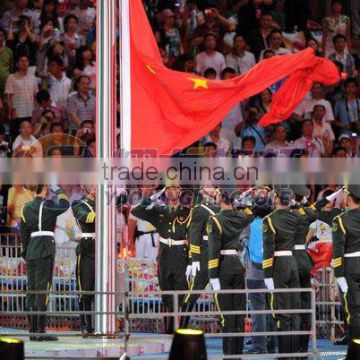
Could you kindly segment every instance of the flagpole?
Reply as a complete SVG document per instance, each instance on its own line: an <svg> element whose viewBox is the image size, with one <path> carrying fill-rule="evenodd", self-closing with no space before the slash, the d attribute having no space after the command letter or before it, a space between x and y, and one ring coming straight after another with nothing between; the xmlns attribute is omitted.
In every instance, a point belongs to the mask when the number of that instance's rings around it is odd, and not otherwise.
<svg viewBox="0 0 360 360"><path fill-rule="evenodd" d="M116 0L97 1L97 59L96 63L97 69L96 123L97 145L97 157L107 162L113 155L116 148L116 45L115 35L116 31ZM107 201L113 197L108 195L108 191L113 191L112 187L105 184L97 186L97 230L95 260L96 268L95 279L95 289L98 293L95 297L95 309L97 313L95 317L95 333L110 334L115 333L115 296L107 293L115 291L116 249L115 206L114 201Z"/></svg>
<svg viewBox="0 0 360 360"><path fill-rule="evenodd" d="M120 46L120 82L121 116L121 127L120 131L121 144L121 148L125 153L131 151L131 77L131 67L130 44L130 7L129 0L119 0L120 2L121 37Z"/></svg>

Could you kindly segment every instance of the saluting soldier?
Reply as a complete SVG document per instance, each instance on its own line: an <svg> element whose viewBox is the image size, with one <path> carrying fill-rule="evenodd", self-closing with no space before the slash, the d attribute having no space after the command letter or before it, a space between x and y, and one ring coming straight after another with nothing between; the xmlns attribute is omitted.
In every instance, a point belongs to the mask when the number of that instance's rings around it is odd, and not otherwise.
<svg viewBox="0 0 360 360"><path fill-rule="evenodd" d="M327 196L308 207L302 206L301 203L304 197L308 198L311 192L309 188L304 185L290 185L291 189L294 191L295 199L295 204L291 206L291 209L298 212L301 218L300 223L295 234L294 256L297 262L300 286L302 288L311 288L311 277L312 261L306 250L307 235L309 231L310 224L316 221L318 211L322 209L328 202L333 201L342 190L339 191ZM302 292L300 296L301 303L299 308L303 309L311 309L311 296L310 292ZM307 331L311 331L311 313L307 314L301 314L301 325L300 330ZM309 335L302 335L300 338L300 352L308 352Z"/></svg>
<svg viewBox="0 0 360 360"><path fill-rule="evenodd" d="M333 263L336 279L342 293L345 313L345 319L348 325L349 345L348 355L347 359L351 360L360 358L360 261L360 185L350 185L343 190L345 194L344 198L346 206L348 210L334 218L332 231L333 237Z"/></svg>
<svg viewBox="0 0 360 360"><path fill-rule="evenodd" d="M55 244L54 233L56 226L57 217L69 208L69 201L64 191L57 186L52 186L51 189L56 195L57 201L45 199L48 193L48 186L39 184L36 188L36 196L32 201L24 205L21 211L20 233L23 249L23 256L26 262L28 285L28 290L39 291L50 290L52 286L53 270L55 254ZM54 341L58 338L46 334L46 314L39 315L28 315L30 330L30 334L40 334L38 335L30 335L30 341ZM31 312L37 311L46 312L49 299L49 294L28 294L26 300L26 309Z"/></svg>
<svg viewBox="0 0 360 360"><path fill-rule="evenodd" d="M300 286L297 262L293 254L293 250L295 243L295 235L301 223L302 219L298 212L289 208L290 203L294 196L292 191L289 187L274 186L274 197L275 211L263 218L263 261L264 281L266 286L269 290L293 288L299 288ZM283 292L281 293L271 293L270 300L270 306L272 310L292 310L300 308L300 294L292 292ZM299 331L300 327L300 318L299 314L291 314L290 313L273 315L276 322L277 329L285 333L291 331ZM291 335L282 335L278 337L279 353L293 353L299 351L299 337Z"/></svg>
<svg viewBox="0 0 360 360"><path fill-rule="evenodd" d="M191 220L191 208L181 205L179 200L182 190L178 182L174 181L167 181L163 190L149 197L144 197L140 204L133 208L131 212L134 216L149 222L155 227L159 234L158 273L160 289L165 291L172 290L188 290L188 285L185 274L188 263L188 230ZM174 309L173 296L166 295L161 297L167 311L171 313ZM172 317L165 317L165 332L169 334L173 333L173 322L174 318ZM166 204L158 205L153 203L165 192ZM179 305L182 305L183 296L179 296Z"/></svg>
<svg viewBox="0 0 360 360"><path fill-rule="evenodd" d="M228 311L245 310L246 300L244 294L221 294L220 290L237 289L245 289L244 267L240 260L239 253L241 247L238 238L243 229L251 223L254 218L252 211L247 208L240 211L233 208L231 197L228 192L223 192L221 196L221 211L209 218L207 231L209 235L208 245L209 249L209 259L208 264L210 283L213 290L217 292L214 297L215 302L219 311ZM221 325L224 333L244 332L244 315L226 315L221 317ZM244 341L243 337L223 337L223 351L225 355L236 354L242 354Z"/></svg>
<svg viewBox="0 0 360 360"><path fill-rule="evenodd" d="M199 193L202 197L202 202L194 207L192 213L192 217L189 229L190 251L191 262L190 266L191 268L190 273L186 274L189 279L190 277L190 290L204 290L209 281L208 266L208 236L206 228L210 216L214 215L220 211L220 206L217 204L219 195L219 191L217 188L210 186L202 186ZM182 311L185 312L191 312L200 294L188 294L184 300ZM184 328L188 327L190 316L182 316L180 323L180 327Z"/></svg>
<svg viewBox="0 0 360 360"><path fill-rule="evenodd" d="M96 188L94 187L84 196L80 199L73 202L72 209L74 216L81 231L81 236L80 241L76 249L77 260L76 267L76 271L77 291L94 291L95 287L95 231L96 211L95 204ZM79 294L79 310L83 312L89 312L86 314L80 314L81 330L84 337L89 334L93 334L92 317L91 313L94 296L89 294ZM84 187L86 192L88 191L86 187Z"/></svg>

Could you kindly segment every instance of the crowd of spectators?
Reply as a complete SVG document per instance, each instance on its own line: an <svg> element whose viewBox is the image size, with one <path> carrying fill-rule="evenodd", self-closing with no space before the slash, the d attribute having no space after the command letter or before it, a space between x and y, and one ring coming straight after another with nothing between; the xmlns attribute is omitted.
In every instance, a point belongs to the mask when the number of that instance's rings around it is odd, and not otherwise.
<svg viewBox="0 0 360 360"><path fill-rule="evenodd" d="M96 2L92 0L3 0L0 5L0 157L95 157L95 88L96 70L95 66L96 38ZM18 229L21 206L32 198L32 194L19 184L12 187L0 186L0 209L8 209L0 212L0 226L7 226L12 231ZM73 189L68 189L70 195Z"/></svg>
<svg viewBox="0 0 360 360"><path fill-rule="evenodd" d="M356 11L358 2L352 1L329 0L321 3L326 6L321 10L317 1L281 0L176 0L164 1L144 0L146 8L165 66L176 70L190 72L212 79L229 79L246 72L262 60L277 55L292 53L308 47L313 47L317 55L327 57L333 61L340 71L347 74L347 79L333 87L325 87L320 84L315 84L312 90L287 121L276 125L263 128L257 125L262 116L268 112L271 105L272 98L281 85L282 80L256 96L236 105L217 127L191 147L192 155L196 147L197 152L205 156L259 156L274 157L278 156L299 157L344 157L357 156L359 152L358 136L360 129L360 107L358 71L360 63L359 54L354 46L359 36L359 17Z"/></svg>

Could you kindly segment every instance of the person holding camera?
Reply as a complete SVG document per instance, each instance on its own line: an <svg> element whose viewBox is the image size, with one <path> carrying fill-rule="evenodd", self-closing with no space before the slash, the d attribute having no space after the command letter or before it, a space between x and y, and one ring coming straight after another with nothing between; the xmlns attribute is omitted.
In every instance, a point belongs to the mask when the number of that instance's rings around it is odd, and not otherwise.
<svg viewBox="0 0 360 360"><path fill-rule="evenodd" d="M34 136L38 138L40 138L49 134L50 132L50 128L55 119L55 114L50 110L44 110L36 123L34 127Z"/></svg>
<svg viewBox="0 0 360 360"><path fill-rule="evenodd" d="M94 124L93 122L89 120L84 120L81 124L80 128L76 133L75 137L79 140L80 145L78 148L74 149L74 156L78 156L82 155L87 147L87 144L95 137Z"/></svg>
<svg viewBox="0 0 360 360"><path fill-rule="evenodd" d="M36 37L32 27L31 19L28 16L22 15L15 22L12 18L9 24L9 29L7 39L7 46L16 54L20 51L26 52L29 57L30 66L33 74L35 72L36 58ZM17 32L13 31L15 26L20 30Z"/></svg>
<svg viewBox="0 0 360 360"><path fill-rule="evenodd" d="M16 22L14 21L18 20L21 15L31 16L31 12L28 6L29 2L29 0L16 0L15 3L15 7L10 10L4 12L4 13L0 20L0 25L3 29L8 30L11 21Z"/></svg>
<svg viewBox="0 0 360 360"><path fill-rule="evenodd" d="M264 151L267 144L267 139L266 132L264 128L257 125L257 124L261 117L260 111L257 106L251 106L245 113L245 121L239 123L235 129L235 132L237 136L234 141L234 148L241 148L240 143L242 138L246 137L250 137L250 136L255 138L255 151L260 152Z"/></svg>
<svg viewBox="0 0 360 360"><path fill-rule="evenodd" d="M48 90L41 89L37 92L36 97L36 105L35 109L32 114L32 118L31 122L34 127L35 128L38 123L41 122L41 117L45 116L49 117L51 115L44 112L50 112L53 119L50 124L55 123L61 123L65 129L67 129L68 121L67 117L67 113L65 107L61 105L56 104L51 94Z"/></svg>

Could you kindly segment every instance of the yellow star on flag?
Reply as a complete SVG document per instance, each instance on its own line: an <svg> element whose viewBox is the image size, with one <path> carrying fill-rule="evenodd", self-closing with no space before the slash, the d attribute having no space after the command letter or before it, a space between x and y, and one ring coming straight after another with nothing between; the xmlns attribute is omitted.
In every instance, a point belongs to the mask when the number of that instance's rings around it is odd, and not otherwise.
<svg viewBox="0 0 360 360"><path fill-rule="evenodd" d="M187 78L190 80L194 82L194 86L193 88L194 90L198 88L203 88L207 89L208 87L208 81L203 79L195 78Z"/></svg>

